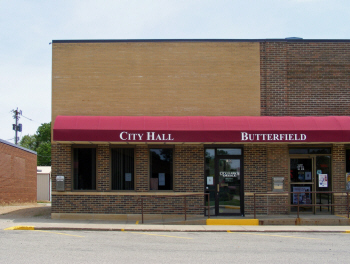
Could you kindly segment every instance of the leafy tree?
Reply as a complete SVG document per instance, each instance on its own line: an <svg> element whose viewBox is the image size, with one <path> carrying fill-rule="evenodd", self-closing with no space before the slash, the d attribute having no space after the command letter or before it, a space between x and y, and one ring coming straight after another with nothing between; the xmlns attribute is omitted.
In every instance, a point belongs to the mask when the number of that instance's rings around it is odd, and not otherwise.
<svg viewBox="0 0 350 264"><path fill-rule="evenodd" d="M36 139L35 135L26 135L24 136L23 136L19 144L23 147L31 150L35 150L36 148Z"/></svg>
<svg viewBox="0 0 350 264"><path fill-rule="evenodd" d="M36 150L38 156L37 157L37 162L38 166L51 166L51 142L44 142L40 144Z"/></svg>
<svg viewBox="0 0 350 264"><path fill-rule="evenodd" d="M37 165L40 166L51 166L51 122L49 123L44 123L39 126L37 130L35 135L27 135L23 137L22 138L19 144L23 147L30 149L37 152Z"/></svg>

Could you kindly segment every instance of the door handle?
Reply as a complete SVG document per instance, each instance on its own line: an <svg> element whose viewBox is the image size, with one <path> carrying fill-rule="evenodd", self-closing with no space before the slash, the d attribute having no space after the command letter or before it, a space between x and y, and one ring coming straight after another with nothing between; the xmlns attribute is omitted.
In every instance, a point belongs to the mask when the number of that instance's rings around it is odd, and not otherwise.
<svg viewBox="0 0 350 264"><path fill-rule="evenodd" d="M219 192L220 188L219 184L217 184L217 192Z"/></svg>

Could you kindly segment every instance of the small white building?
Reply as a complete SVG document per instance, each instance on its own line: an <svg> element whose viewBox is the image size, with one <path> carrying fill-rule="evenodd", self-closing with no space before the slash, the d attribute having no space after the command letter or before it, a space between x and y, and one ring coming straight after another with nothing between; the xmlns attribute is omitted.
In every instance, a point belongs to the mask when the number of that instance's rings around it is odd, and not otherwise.
<svg viewBox="0 0 350 264"><path fill-rule="evenodd" d="M37 166L37 201L51 201L51 166Z"/></svg>

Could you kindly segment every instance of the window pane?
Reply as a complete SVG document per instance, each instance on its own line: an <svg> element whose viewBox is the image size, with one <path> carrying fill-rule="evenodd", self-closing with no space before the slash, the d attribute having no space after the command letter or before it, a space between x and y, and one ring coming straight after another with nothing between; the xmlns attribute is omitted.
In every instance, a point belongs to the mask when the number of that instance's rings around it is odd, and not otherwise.
<svg viewBox="0 0 350 264"><path fill-rule="evenodd" d="M306 182L312 182L312 159L290 159L290 172L291 182L299 182L297 183Z"/></svg>
<svg viewBox="0 0 350 264"><path fill-rule="evenodd" d="M96 190L96 148L74 148L74 190Z"/></svg>
<svg viewBox="0 0 350 264"><path fill-rule="evenodd" d="M332 190L331 185L332 180L331 173L331 157L329 156L317 156L316 159L316 173L317 179L316 177L317 182L316 187L316 191L330 191ZM322 187L319 186L320 174L326 174L327 176L327 183Z"/></svg>
<svg viewBox="0 0 350 264"><path fill-rule="evenodd" d="M150 149L150 190L173 190L173 149L166 148L164 149Z"/></svg>
<svg viewBox="0 0 350 264"><path fill-rule="evenodd" d="M350 149L347 149L346 152L346 190L350 190Z"/></svg>
<svg viewBox="0 0 350 264"><path fill-rule="evenodd" d="M289 154L308 154L308 149L298 148L294 148L296 149L289 149Z"/></svg>
<svg viewBox="0 0 350 264"><path fill-rule="evenodd" d="M331 148L308 148L310 149L304 148L290 148L289 150L289 154L331 154Z"/></svg>
<svg viewBox="0 0 350 264"><path fill-rule="evenodd" d="M112 159L111 163L112 169L112 190L134 190L134 148L118 148L116 149L112 149Z"/></svg>
<svg viewBox="0 0 350 264"><path fill-rule="evenodd" d="M350 149L347 149L346 152L346 172L349 173L350 173Z"/></svg>
<svg viewBox="0 0 350 264"><path fill-rule="evenodd" d="M311 148L313 149L309 149L309 154L331 154L331 149L329 148Z"/></svg>
<svg viewBox="0 0 350 264"><path fill-rule="evenodd" d="M241 155L241 149L234 149L224 148L221 148L217 149L217 154L220 155Z"/></svg>
<svg viewBox="0 0 350 264"><path fill-rule="evenodd" d="M205 152L205 177L214 177L215 171L215 150L213 149L206 149Z"/></svg>

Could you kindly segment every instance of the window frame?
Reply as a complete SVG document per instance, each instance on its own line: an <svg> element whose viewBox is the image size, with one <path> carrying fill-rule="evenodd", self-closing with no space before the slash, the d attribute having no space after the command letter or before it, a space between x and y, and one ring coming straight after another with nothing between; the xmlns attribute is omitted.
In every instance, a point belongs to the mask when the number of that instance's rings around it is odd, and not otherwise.
<svg viewBox="0 0 350 264"><path fill-rule="evenodd" d="M136 150L135 146L127 146L121 145L123 146L111 146L110 149L110 191L113 192L135 192L136 190ZM132 176L133 178L134 183L133 186L133 190L123 190L113 189L113 183L112 185L113 180L113 176L112 153L113 149L133 149L134 160L133 163L133 170L134 172Z"/></svg>
<svg viewBox="0 0 350 264"><path fill-rule="evenodd" d="M175 147L174 145L168 146L170 145L150 145L152 146L148 146L148 158L149 162L148 175L148 190L152 192L174 192L175 188ZM172 188L167 190L159 190L151 189L151 174L152 164L151 149L172 149L172 166L171 170L172 176L172 182L171 184Z"/></svg>
<svg viewBox="0 0 350 264"><path fill-rule="evenodd" d="M348 145L346 145L345 148L345 189L346 191L350 191L350 146Z"/></svg>
<svg viewBox="0 0 350 264"><path fill-rule="evenodd" d="M96 192L98 188L97 184L98 184L97 180L98 164L98 154L97 145L72 145L71 152L71 159L72 169L71 167L72 173L72 179L71 190L75 192ZM74 163L74 153L75 149L95 149L95 188L93 189L75 189L75 182Z"/></svg>

